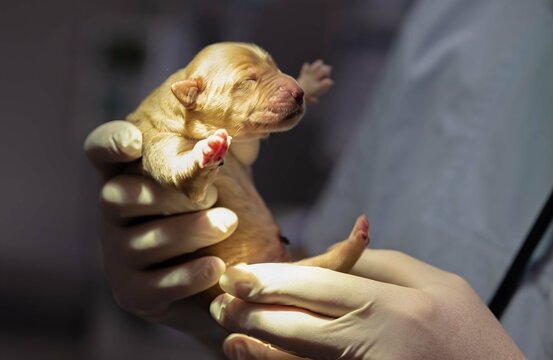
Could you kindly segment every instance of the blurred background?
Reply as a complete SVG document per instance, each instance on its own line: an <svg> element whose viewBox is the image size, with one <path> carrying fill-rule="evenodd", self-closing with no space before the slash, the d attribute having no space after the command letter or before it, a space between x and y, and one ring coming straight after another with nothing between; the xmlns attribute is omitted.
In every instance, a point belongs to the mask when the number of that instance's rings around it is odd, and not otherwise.
<svg viewBox="0 0 553 360"><path fill-rule="evenodd" d="M137 320L118 309L113 300L102 271L99 243L96 234L96 209L99 185L96 175L82 153L82 141L94 127L106 121L123 118L154 88L173 72L184 66L198 50L210 43L227 40L256 42L271 53L283 71L296 76L303 62L321 58L333 66L334 88L316 105L310 107L302 123L291 132L274 135L263 144L261 155L255 167L255 177L260 191L283 224L312 203L366 106L402 19L412 0L188 0L80 0L20 1L3 4L0 14L0 101L2 174L0 178L0 240L0 359L114 359L119 358L150 359L195 358L186 356L186 343L180 334Z"/></svg>

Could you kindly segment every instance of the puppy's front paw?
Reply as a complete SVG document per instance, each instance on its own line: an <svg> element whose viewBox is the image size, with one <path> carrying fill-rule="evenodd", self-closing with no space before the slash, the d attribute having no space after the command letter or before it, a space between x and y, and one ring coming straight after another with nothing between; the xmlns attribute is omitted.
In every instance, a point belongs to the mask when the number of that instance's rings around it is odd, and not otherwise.
<svg viewBox="0 0 553 360"><path fill-rule="evenodd" d="M332 68L321 60L318 60L310 64L306 62L301 69L300 74L298 78L298 82L304 91L305 99L308 103L313 103L317 102L318 98L328 91L333 84L331 77L331 72Z"/></svg>
<svg viewBox="0 0 553 360"><path fill-rule="evenodd" d="M196 146L200 149L200 155L199 164L201 168L216 167L223 164L223 159L229 148L231 140L231 138L224 129L220 129L206 139L198 141Z"/></svg>

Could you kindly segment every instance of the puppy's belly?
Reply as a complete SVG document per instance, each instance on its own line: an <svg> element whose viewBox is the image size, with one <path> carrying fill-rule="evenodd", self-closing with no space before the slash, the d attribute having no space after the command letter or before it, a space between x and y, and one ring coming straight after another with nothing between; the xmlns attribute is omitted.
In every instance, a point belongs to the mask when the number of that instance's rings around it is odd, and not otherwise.
<svg viewBox="0 0 553 360"><path fill-rule="evenodd" d="M214 183L218 191L218 200L215 206L219 206L229 208L237 214L239 220L237 229L230 237L218 244L199 250L196 255L200 256L211 255L217 256L224 260L227 265L232 265L243 262L249 263L270 262L280 262L288 260L288 255L285 248L280 240L279 228L265 203L257 191L245 167L239 163L230 152L225 159L225 164L221 169Z"/></svg>

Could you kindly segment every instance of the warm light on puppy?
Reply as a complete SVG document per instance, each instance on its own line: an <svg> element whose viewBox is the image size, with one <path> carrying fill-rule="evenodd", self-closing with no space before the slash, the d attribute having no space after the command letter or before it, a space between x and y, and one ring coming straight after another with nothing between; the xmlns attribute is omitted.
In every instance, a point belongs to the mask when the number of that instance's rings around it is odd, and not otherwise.
<svg viewBox="0 0 553 360"><path fill-rule="evenodd" d="M304 114L306 102L314 102L331 87L330 67L319 60L303 66L297 80L281 71L268 53L255 44L227 42L213 44L201 50L185 67L172 75L147 97L127 119L138 127L143 135L143 154L137 170L170 189L179 191L194 203L204 202L211 188L216 188L218 195L213 209L206 213L209 229L219 229L224 240L195 250L191 257L218 256L229 266L242 262L252 263L285 262L289 257L280 229L255 187L251 168L259 150L259 140L273 133L289 130L299 122ZM340 271L348 271L359 257L367 243L352 233L344 245L322 256L305 259L307 264L330 268ZM163 244L165 234L152 232L146 234L132 244L135 249L146 250ZM170 284L182 280L177 273L168 275L161 283ZM229 213L220 208L230 209L239 219L239 225L234 229L236 217L231 219ZM145 201L151 201L150 193L145 192L139 196ZM220 292L219 288L213 287L211 296Z"/></svg>

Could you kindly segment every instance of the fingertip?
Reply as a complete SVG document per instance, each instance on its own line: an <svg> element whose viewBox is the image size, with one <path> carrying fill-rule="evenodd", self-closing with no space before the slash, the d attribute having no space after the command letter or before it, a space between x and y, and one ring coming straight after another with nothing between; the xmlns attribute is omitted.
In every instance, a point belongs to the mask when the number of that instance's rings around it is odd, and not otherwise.
<svg viewBox="0 0 553 360"><path fill-rule="evenodd" d="M244 300L251 301L258 299L258 297L263 288L263 286L253 273L250 273L248 265L243 264L241 265L237 265L227 268L224 274L219 279L219 287L226 292L236 297Z"/></svg>
<svg viewBox="0 0 553 360"><path fill-rule="evenodd" d="M229 359L234 360L239 360L248 359L247 354L248 349L243 335L239 334L231 334L224 340L223 345L223 352Z"/></svg>
<svg viewBox="0 0 553 360"><path fill-rule="evenodd" d="M224 261L220 258L215 256L209 256L207 258L210 263L211 269L212 269L213 277L214 278L218 280L225 272L226 270L226 265Z"/></svg>
<svg viewBox="0 0 553 360"><path fill-rule="evenodd" d="M126 198L124 189L120 187L118 183L109 181L101 188L99 199L100 207L102 214L106 216L110 223L122 224L128 221L124 217L125 207L120 205L125 203Z"/></svg>
<svg viewBox="0 0 553 360"><path fill-rule="evenodd" d="M130 122L120 120L116 120L102 124L93 130L87 137L84 142L83 147L86 153L93 158L97 157L101 160L108 161L117 161L132 160L141 157L142 141L142 135L139 129Z"/></svg>
<svg viewBox="0 0 553 360"><path fill-rule="evenodd" d="M234 293L234 283L233 278L237 276L235 275L241 273L241 271L234 266L227 268L225 272L220 276L219 281L219 285L223 291L227 292L228 293Z"/></svg>
<svg viewBox="0 0 553 360"><path fill-rule="evenodd" d="M232 301L233 297L228 294L224 293L219 295L210 303L209 310L212 317L219 323L223 323L223 318L225 310L228 304Z"/></svg>
<svg viewBox="0 0 553 360"><path fill-rule="evenodd" d="M115 125L119 127L117 132L113 133L113 140L115 146L121 154L125 155L130 158L135 159L141 157L142 147L142 134L139 129L127 122L121 121L117 121Z"/></svg>
<svg viewBox="0 0 553 360"><path fill-rule="evenodd" d="M120 203L123 198L123 194L120 187L117 183L108 181L102 188L100 194L100 198L102 202L110 204L116 203Z"/></svg>
<svg viewBox="0 0 553 360"><path fill-rule="evenodd" d="M297 360L306 359L306 358L293 355L277 348L256 338L243 334L234 333L228 336L223 343L223 352L230 360L264 360L268 359L275 360Z"/></svg>
<svg viewBox="0 0 553 360"><path fill-rule="evenodd" d="M219 230L223 234L228 236L234 232L238 224L238 218L236 214L232 211L225 208L220 207L216 208L213 208L207 211L206 215L212 227Z"/></svg>
<svg viewBox="0 0 553 360"><path fill-rule="evenodd" d="M201 270L202 274L198 274L198 279L202 278L204 285L202 290L205 290L217 284L218 284L220 277L225 273L226 269L226 265L223 260L218 257L214 256L208 256L198 259L198 261L201 261Z"/></svg>
<svg viewBox="0 0 553 360"><path fill-rule="evenodd" d="M126 163L140 158L142 151L142 135L139 129L130 122L118 120L109 122L101 125L96 128L88 135L83 144L83 148L86 154L94 166L102 173L106 176L113 172L110 168L118 165L118 163Z"/></svg>

